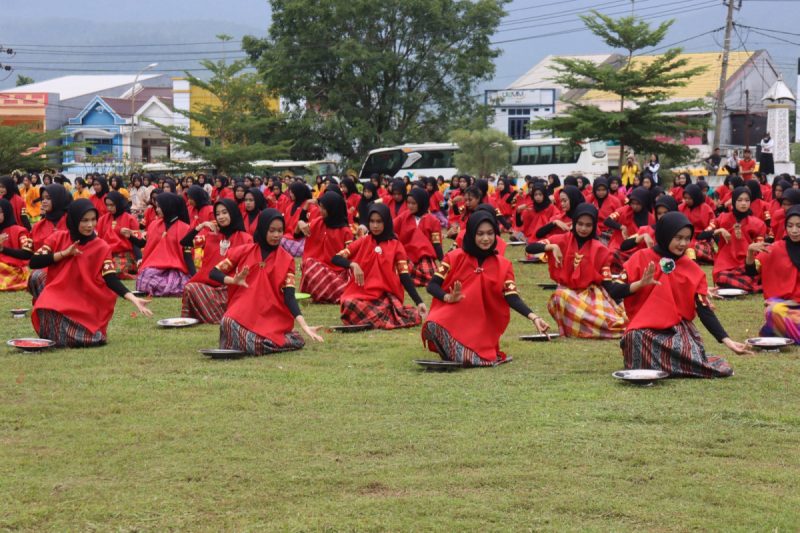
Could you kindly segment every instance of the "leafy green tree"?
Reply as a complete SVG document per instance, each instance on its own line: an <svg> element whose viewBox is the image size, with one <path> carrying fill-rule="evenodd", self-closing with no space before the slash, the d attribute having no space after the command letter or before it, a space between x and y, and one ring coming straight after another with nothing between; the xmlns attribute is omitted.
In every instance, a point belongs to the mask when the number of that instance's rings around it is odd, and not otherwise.
<svg viewBox="0 0 800 533"><path fill-rule="evenodd" d="M688 110L705 108L708 104L702 99L683 101L670 101L672 89L687 86L693 77L705 71L706 67L687 68L688 60L680 57L682 48L671 48L652 61L636 61L636 53L647 48L658 46L674 21L666 21L653 30L649 24L632 15L616 20L592 10L591 15L581 17L588 28L611 48L624 51L620 62L599 64L586 60L566 58L558 58L554 80L570 89L563 101L570 105L563 114L552 118L540 119L531 124L531 130L551 130L555 136L568 138L575 143L585 140L617 140L620 145L620 157L624 156L625 148L629 147L638 153L655 153L664 155L675 161L684 161L692 156L694 150L682 144L657 141L656 136L679 137L688 131L702 130L707 123L706 118L689 116L676 119L675 114ZM585 103L579 98L589 90L597 90L610 93L619 99L619 110L605 112L596 106Z"/></svg>
<svg viewBox="0 0 800 533"><path fill-rule="evenodd" d="M215 61L205 60L200 63L211 72L211 77L206 81L187 73L187 77L190 83L207 91L219 101L188 111L178 111L200 125L206 131L204 136L195 135L178 126L167 126L149 120L173 139L173 151L180 150L208 163L221 173L241 173L252 169L251 163L258 160L286 158L293 143L282 138L283 117L278 113L269 109L267 103L274 94L263 85L256 73L242 73L248 66L247 60L239 60L228 63L224 60ZM192 168L191 164L176 163L179 167Z"/></svg>
<svg viewBox="0 0 800 533"><path fill-rule="evenodd" d="M23 125L9 126L0 125L0 174L7 174L16 169L24 169L30 171L39 171L45 168L56 166L60 166L60 157L64 152L74 150L83 145L79 143L71 144L57 144L63 133L59 130L41 133Z"/></svg>
<svg viewBox="0 0 800 533"><path fill-rule="evenodd" d="M459 145L459 149L455 154L455 165L459 172L475 176L485 177L491 174L508 172L511 168L510 163L510 157L514 147L512 139L504 133L493 129L484 128L472 130L461 129L455 130L450 134L450 140Z"/></svg>
<svg viewBox="0 0 800 533"><path fill-rule="evenodd" d="M455 123L475 113L478 107L474 94L477 83L491 78L495 69L493 61L500 53L489 42L504 14L503 7L507 0L386 0L382 2L367 0L271 0L272 21L267 38L245 37L243 46L268 86L297 107L315 126L323 150L338 153L353 161L363 157L369 149L403 142L444 139Z"/></svg>
<svg viewBox="0 0 800 533"><path fill-rule="evenodd" d="M33 78L20 74L19 74L16 81L16 85L17 87L21 86L35 83L35 80Z"/></svg>

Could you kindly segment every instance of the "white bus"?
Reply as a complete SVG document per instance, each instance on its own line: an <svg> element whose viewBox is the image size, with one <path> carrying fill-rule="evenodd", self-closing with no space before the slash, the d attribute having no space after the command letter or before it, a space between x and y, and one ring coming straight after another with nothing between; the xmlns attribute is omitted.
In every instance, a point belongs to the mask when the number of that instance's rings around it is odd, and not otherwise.
<svg viewBox="0 0 800 533"><path fill-rule="evenodd" d="M570 146L564 139L551 138L545 139L515 140L511 160L512 169L521 177L527 175L545 177L551 173L561 176L578 175L594 178L608 172L608 157L606 143L602 141L585 143L577 147ZM368 179L373 173L398 177L436 177L441 176L448 180L457 173L454 163L454 155L458 148L454 143L424 143L422 144L409 144L372 150L363 165L359 176L361 180Z"/></svg>

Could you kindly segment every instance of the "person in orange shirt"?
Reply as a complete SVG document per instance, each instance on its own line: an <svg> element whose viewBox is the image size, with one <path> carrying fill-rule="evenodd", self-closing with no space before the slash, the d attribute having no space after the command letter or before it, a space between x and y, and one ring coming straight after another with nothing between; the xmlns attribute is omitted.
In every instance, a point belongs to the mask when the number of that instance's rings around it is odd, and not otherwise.
<svg viewBox="0 0 800 533"><path fill-rule="evenodd" d="M40 193L39 188L32 183L30 176L24 176L22 186L20 190L20 194L24 198L26 205L26 211L29 219L32 224L38 221L41 217Z"/></svg>
<svg viewBox="0 0 800 533"><path fill-rule="evenodd" d="M756 162L752 157L751 149L745 149L743 153L744 156L743 159L739 160L739 166L740 176L746 181L752 179L753 180Z"/></svg>

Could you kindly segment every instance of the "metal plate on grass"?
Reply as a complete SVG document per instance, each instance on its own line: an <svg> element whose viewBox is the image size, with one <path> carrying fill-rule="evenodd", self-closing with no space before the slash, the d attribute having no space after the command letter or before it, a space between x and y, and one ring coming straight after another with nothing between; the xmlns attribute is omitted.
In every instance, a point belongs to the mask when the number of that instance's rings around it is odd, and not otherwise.
<svg viewBox="0 0 800 533"><path fill-rule="evenodd" d="M560 334L554 333L549 334L542 334L522 335L518 338L521 340L537 342L544 342L556 339L560 337Z"/></svg>
<svg viewBox="0 0 800 533"><path fill-rule="evenodd" d="M199 353L210 357L213 359L236 359L244 357L247 354L244 352L239 350L223 349L199 349Z"/></svg>
<svg viewBox="0 0 800 533"><path fill-rule="evenodd" d="M18 339L14 339L7 341L7 345L26 352L36 352L48 349L55 346L55 342L51 340L38 338L20 338Z"/></svg>
<svg viewBox="0 0 800 533"><path fill-rule="evenodd" d="M326 329L330 332L351 333L365 331L373 329L372 325L366 324L368 325L349 325L331 326Z"/></svg>
<svg viewBox="0 0 800 533"><path fill-rule="evenodd" d="M159 326L169 328L179 328L193 326L199 323L198 319L187 317L179 317L177 318L169 318L158 320L157 323Z"/></svg>
<svg viewBox="0 0 800 533"><path fill-rule="evenodd" d="M431 371L451 371L463 368L462 364L457 362L441 360L430 360L418 359L413 362L421 366L426 370Z"/></svg>
<svg viewBox="0 0 800 533"><path fill-rule="evenodd" d="M618 379L626 381L630 383L641 385L650 385L654 382L669 377L668 373L664 371L651 369L633 369L629 370L623 370L612 373L612 376Z"/></svg>

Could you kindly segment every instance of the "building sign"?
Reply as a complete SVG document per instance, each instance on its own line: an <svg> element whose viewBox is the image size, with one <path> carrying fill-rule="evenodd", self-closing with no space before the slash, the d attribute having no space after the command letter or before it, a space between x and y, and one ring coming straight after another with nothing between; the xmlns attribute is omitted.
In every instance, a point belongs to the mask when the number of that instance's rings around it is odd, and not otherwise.
<svg viewBox="0 0 800 533"><path fill-rule="evenodd" d="M512 106L555 106L555 89L508 89L506 90L489 90L485 91L485 104L493 107Z"/></svg>

